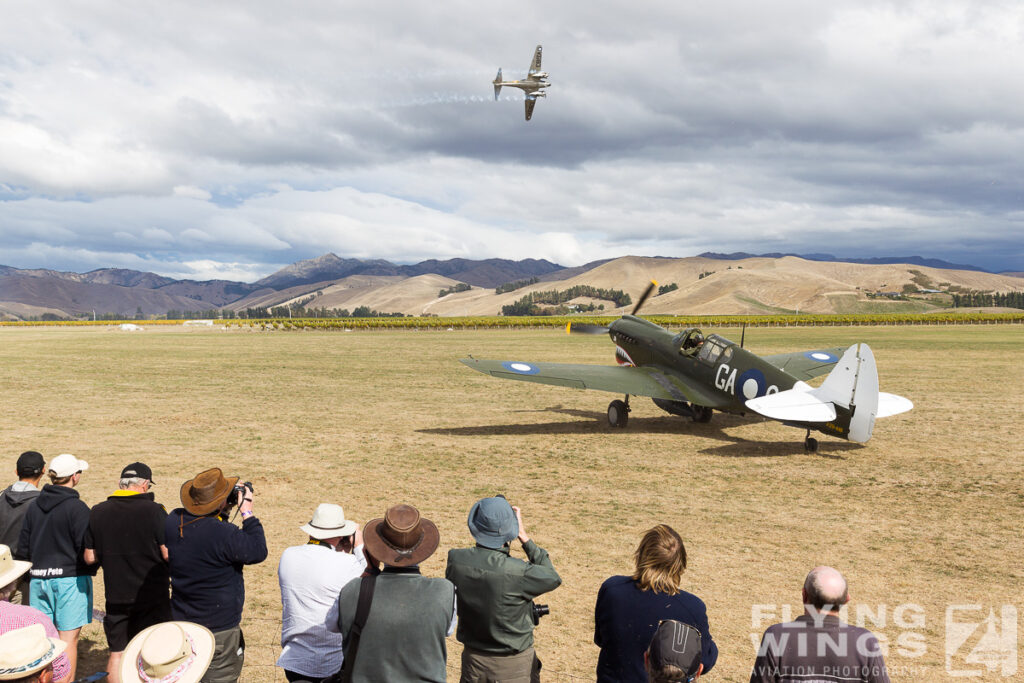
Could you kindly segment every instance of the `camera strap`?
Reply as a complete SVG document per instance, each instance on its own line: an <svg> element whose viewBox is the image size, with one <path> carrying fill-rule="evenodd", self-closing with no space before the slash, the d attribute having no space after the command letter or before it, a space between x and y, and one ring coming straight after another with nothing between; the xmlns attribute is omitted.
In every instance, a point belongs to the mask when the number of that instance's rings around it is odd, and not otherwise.
<svg viewBox="0 0 1024 683"><path fill-rule="evenodd" d="M357 607L349 637L349 651L345 654L342 671L342 683L350 683L353 679L354 665L359 645L361 634L367 620L373 598L377 574L370 574L361 578Z"/></svg>

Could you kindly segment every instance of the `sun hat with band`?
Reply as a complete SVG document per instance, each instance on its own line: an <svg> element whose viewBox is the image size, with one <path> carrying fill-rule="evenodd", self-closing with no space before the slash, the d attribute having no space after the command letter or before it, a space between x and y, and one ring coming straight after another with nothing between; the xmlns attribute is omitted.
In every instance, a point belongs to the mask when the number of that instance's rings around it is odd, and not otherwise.
<svg viewBox="0 0 1024 683"><path fill-rule="evenodd" d="M469 513L467 523L471 534L479 545L492 549L499 549L517 537L519 532L518 522L511 506L503 496L480 499L472 507Z"/></svg>
<svg viewBox="0 0 1024 683"><path fill-rule="evenodd" d="M335 504L324 503L317 507L310 522L300 527L303 532L315 539L320 540L353 535L359 526L353 521L346 519L342 507Z"/></svg>
<svg viewBox="0 0 1024 683"><path fill-rule="evenodd" d="M171 621L148 627L136 635L125 648L120 665L121 683L198 683L211 663L214 653L215 641L213 633L205 627L191 622Z"/></svg>
<svg viewBox="0 0 1024 683"><path fill-rule="evenodd" d="M182 485L180 493L180 498L184 507L189 513L199 516L206 515L219 509L220 505L232 491L239 478L235 477L225 477L219 468L213 468L200 473Z"/></svg>
<svg viewBox="0 0 1024 683"><path fill-rule="evenodd" d="M46 668L65 650L67 644L57 638L48 638L42 624L37 623L21 628L9 631L0 635L0 680L16 680L29 676Z"/></svg>
<svg viewBox="0 0 1024 683"><path fill-rule="evenodd" d="M15 560L10 549L7 545L0 544L0 589L16 581L32 568L32 562Z"/></svg>
<svg viewBox="0 0 1024 683"><path fill-rule="evenodd" d="M383 518L374 519L366 523L363 531L364 547L373 557L386 565L402 567L418 564L429 557L439 545L439 533L435 523L421 516L417 508L406 504L399 504L389 508Z"/></svg>

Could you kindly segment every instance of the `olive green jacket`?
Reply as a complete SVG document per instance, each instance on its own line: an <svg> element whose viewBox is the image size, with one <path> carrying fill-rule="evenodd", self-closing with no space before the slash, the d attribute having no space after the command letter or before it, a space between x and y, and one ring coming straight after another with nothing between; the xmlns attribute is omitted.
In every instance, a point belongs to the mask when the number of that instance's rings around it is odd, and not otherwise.
<svg viewBox="0 0 1024 683"><path fill-rule="evenodd" d="M524 651L533 645L532 599L558 587L562 583L546 552L531 540L522 546L530 562L510 557L508 546L495 550L478 545L473 548L454 549L449 551L446 576L457 587L458 619L457 639L465 645L475 650L492 654L514 654Z"/></svg>

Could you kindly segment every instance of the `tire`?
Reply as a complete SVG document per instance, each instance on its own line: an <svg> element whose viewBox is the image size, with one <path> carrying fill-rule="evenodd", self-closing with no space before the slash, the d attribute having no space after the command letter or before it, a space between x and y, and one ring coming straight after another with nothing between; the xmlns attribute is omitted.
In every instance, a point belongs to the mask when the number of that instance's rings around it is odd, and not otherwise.
<svg viewBox="0 0 1024 683"><path fill-rule="evenodd" d="M628 408L622 400L614 400L608 405L607 415L610 426L619 428L623 428L627 425L628 419Z"/></svg>
<svg viewBox="0 0 1024 683"><path fill-rule="evenodd" d="M816 453L818 450L818 440L812 437L808 437L805 441L805 451L809 453Z"/></svg>

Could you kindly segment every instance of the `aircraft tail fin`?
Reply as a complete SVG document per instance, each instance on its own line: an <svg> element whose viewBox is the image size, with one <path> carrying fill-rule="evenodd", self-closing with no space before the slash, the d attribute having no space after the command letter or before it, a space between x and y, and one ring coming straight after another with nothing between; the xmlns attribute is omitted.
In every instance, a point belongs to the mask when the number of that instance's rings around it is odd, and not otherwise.
<svg viewBox="0 0 1024 683"><path fill-rule="evenodd" d="M836 406L852 411L849 421L847 438L852 441L863 443L870 439L878 412L879 400L879 390L877 370L873 354L868 344L861 343L850 346L819 388L810 391L813 395Z"/></svg>
<svg viewBox="0 0 1024 683"><path fill-rule="evenodd" d="M495 80L493 81L494 91L494 97L497 102L502 85L501 86L502 78L502 71L499 67Z"/></svg>
<svg viewBox="0 0 1024 683"><path fill-rule="evenodd" d="M748 400L746 405L762 415L785 422L801 424L824 422L832 423L842 435L852 441L863 443L870 439L876 418L898 414L911 409L914 405L908 399L879 391L877 370L873 353L867 344L861 343L849 347L821 385L815 389L800 381L793 389Z"/></svg>

